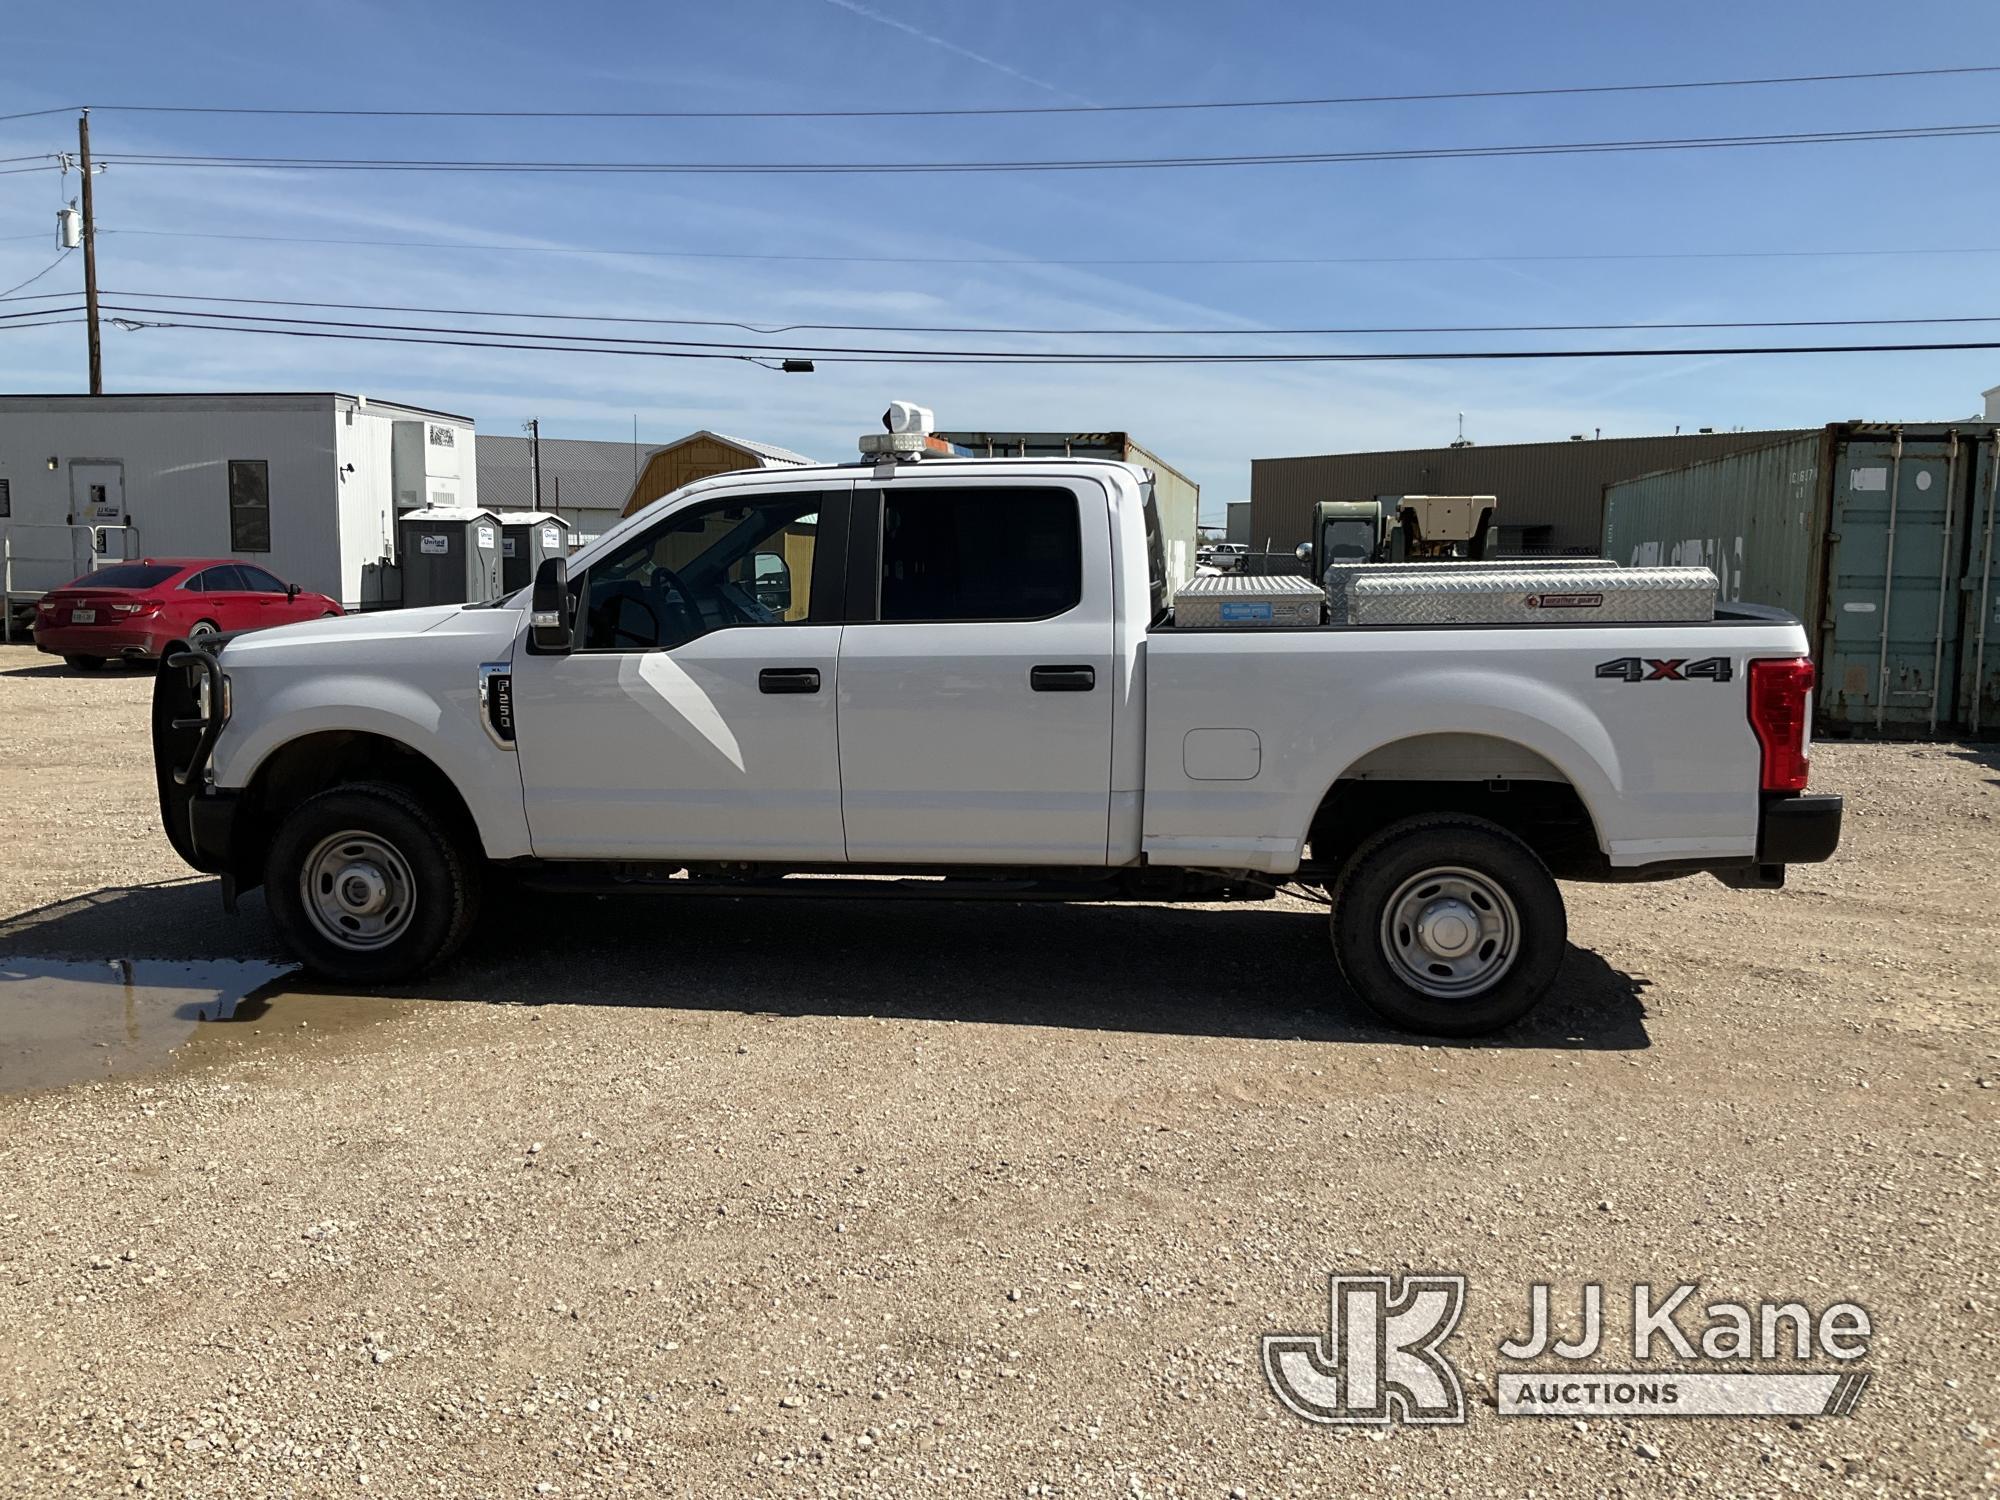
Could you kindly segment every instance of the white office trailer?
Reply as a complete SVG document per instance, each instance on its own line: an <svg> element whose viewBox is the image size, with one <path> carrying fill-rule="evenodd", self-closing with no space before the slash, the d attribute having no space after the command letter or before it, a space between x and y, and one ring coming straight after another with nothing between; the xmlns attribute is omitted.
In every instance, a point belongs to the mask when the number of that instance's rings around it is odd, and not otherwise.
<svg viewBox="0 0 2000 1500"><path fill-rule="evenodd" d="M402 597L396 564L396 514L419 508L464 508L479 504L472 419L352 394L311 392L132 395L0 395L0 539L4 539L11 603L64 583L98 563L137 556L240 558L354 609L393 606Z"/></svg>

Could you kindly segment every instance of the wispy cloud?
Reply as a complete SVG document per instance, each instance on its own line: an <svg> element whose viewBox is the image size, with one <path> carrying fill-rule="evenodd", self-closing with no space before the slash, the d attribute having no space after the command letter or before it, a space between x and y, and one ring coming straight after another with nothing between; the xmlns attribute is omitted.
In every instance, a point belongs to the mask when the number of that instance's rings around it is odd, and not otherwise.
<svg viewBox="0 0 2000 1500"><path fill-rule="evenodd" d="M1073 102L1088 104L1094 102L1045 80L965 47L951 40L852 0L825 0L828 4L918 39L926 43L1001 74Z"/></svg>

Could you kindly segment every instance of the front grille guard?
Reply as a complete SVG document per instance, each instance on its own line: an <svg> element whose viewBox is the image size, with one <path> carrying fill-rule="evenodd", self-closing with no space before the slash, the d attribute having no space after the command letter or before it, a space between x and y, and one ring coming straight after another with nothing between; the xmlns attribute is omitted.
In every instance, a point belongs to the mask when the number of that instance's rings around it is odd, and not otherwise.
<svg viewBox="0 0 2000 1500"><path fill-rule="evenodd" d="M177 732L197 728L199 732L192 754L185 765L174 767L172 774L176 785L186 786L197 781L205 770L225 723L223 675L217 658L208 651L191 646L165 657L161 669L183 668L202 675L207 689L205 711L199 711L203 696L197 691L195 701L198 711L195 716L170 720L170 727Z"/></svg>

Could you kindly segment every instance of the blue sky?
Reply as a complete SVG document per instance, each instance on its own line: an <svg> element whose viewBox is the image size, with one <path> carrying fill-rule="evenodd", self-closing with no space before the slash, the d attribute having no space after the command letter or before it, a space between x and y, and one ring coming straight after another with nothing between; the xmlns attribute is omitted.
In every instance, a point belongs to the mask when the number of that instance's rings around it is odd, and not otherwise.
<svg viewBox="0 0 2000 1500"><path fill-rule="evenodd" d="M101 283L106 289L751 320L1244 329L1234 348L1475 347L1475 335L1259 340L1268 327L2000 315L2000 252L1768 259L1418 261L1400 264L1144 266L892 264L616 255L607 250L978 259L1510 256L2000 248L2000 137L1635 155L974 177L464 177L115 167L97 180ZM1842 0L1805 4L1273 5L1253 11L1186 0L1059 5L1037 0L739 0L728 6L321 3L164 6L99 0L88 7L11 7L0 65L0 114L79 102L449 108L822 109L1123 102L1552 86L2000 63L2000 8L1973 0L1900 12ZM495 433L538 415L552 436L669 438L706 426L841 460L891 395L932 404L945 427L1127 429L1202 484L1206 516L1247 493L1251 457L1446 442L1460 413L1478 442L1969 414L2000 375L2000 351L1752 359L1118 369L873 368L824 364L805 377L750 366L106 329L107 390L340 388L467 413ZM865 160L1171 155L1514 143L2000 121L2000 74L1749 89L1210 113L901 121L389 121L95 113L97 151L570 159ZM54 212L76 177L0 175L0 289L52 259ZM81 327L0 334L0 391L82 390ZM73 146L72 118L0 122L0 157ZM293 244L254 236L503 243L507 252ZM1570 348L1626 335L1492 335L1494 346ZM29 290L80 288L79 255ZM1684 346L1730 335L1661 334L1643 342ZM1993 337L1976 326L1915 337Z"/></svg>

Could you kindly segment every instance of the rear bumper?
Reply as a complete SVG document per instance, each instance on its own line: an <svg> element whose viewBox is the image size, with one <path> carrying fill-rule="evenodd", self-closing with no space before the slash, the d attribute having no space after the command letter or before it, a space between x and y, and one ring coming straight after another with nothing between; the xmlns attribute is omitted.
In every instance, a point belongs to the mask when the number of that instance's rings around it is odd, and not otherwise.
<svg viewBox="0 0 2000 1500"><path fill-rule="evenodd" d="M35 643L42 653L61 656L75 655L108 658L141 656L150 658L158 654L158 644L150 627L134 625L73 625L55 626L38 623L35 630Z"/></svg>
<svg viewBox="0 0 2000 1500"><path fill-rule="evenodd" d="M1822 862L1832 857L1838 845L1844 805L1842 796L1821 794L1767 794L1760 801L1755 854L1727 858L1676 859L1614 869L1597 860L1576 868L1557 868L1559 878L1617 882L1665 880L1706 872L1732 888L1767 890L1783 888L1787 865Z"/></svg>
<svg viewBox="0 0 2000 1500"><path fill-rule="evenodd" d="M1830 858L1838 847L1845 800L1839 795L1816 794L1768 795L1761 805L1757 862L1778 865L1821 862Z"/></svg>

